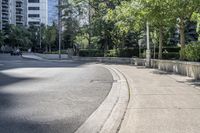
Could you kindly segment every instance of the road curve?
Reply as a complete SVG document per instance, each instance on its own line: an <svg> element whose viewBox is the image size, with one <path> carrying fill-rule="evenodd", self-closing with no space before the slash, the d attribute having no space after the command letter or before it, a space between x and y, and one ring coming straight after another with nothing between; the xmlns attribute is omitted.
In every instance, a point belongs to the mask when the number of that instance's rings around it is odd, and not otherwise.
<svg viewBox="0 0 200 133"><path fill-rule="evenodd" d="M3 57L0 57L0 121L0 133L5 133L72 133L94 112L107 96L109 92L113 82L112 76L108 70L96 64L88 64L73 62L58 62L26 60L17 57L12 58L7 55Z"/></svg>

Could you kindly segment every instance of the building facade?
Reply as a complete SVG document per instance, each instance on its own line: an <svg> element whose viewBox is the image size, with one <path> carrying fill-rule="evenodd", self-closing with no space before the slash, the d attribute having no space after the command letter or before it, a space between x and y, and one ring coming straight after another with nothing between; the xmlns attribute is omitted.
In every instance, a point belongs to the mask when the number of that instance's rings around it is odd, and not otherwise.
<svg viewBox="0 0 200 133"><path fill-rule="evenodd" d="M42 24L47 25L48 23L48 0L28 0L27 5L27 24L28 26L33 25L38 25Z"/></svg>
<svg viewBox="0 0 200 133"><path fill-rule="evenodd" d="M10 5L9 0L1 0L1 7L0 8L1 10L0 15L1 13L0 17L1 16L0 21L1 27L0 25L1 29L5 27L5 25L9 23L9 3Z"/></svg>
<svg viewBox="0 0 200 133"><path fill-rule="evenodd" d="M12 24L21 26L40 25L41 23L47 25L48 23L48 1L46 0L0 0L0 29L4 29L7 24Z"/></svg>
<svg viewBox="0 0 200 133"><path fill-rule="evenodd" d="M2 0L0 0L0 31L2 28Z"/></svg>
<svg viewBox="0 0 200 133"><path fill-rule="evenodd" d="M187 44L193 42L198 41L198 38L199 36L196 29L197 29L197 22L192 21L188 21L187 23L186 21L185 28L185 43ZM169 32L171 32L170 39L169 37L169 41L168 43L173 46L177 46L175 45L180 44L180 33L178 28L176 27L175 27Z"/></svg>
<svg viewBox="0 0 200 133"><path fill-rule="evenodd" d="M26 9L25 6L25 0L16 0L15 3L14 7L13 8L15 7L15 10L13 14L15 14L15 18L13 18L17 21L15 21L16 25L19 25L24 26L25 24L25 16L26 18L25 9Z"/></svg>

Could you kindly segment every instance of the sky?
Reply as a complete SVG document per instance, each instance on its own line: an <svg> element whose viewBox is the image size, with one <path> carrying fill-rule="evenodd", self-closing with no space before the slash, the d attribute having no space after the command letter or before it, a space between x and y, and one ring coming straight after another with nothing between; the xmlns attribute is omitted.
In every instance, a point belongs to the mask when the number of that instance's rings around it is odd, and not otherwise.
<svg viewBox="0 0 200 133"><path fill-rule="evenodd" d="M57 7L56 7L58 3L58 0L48 0L48 20L49 18L48 23L51 24L52 24L53 21L57 20Z"/></svg>

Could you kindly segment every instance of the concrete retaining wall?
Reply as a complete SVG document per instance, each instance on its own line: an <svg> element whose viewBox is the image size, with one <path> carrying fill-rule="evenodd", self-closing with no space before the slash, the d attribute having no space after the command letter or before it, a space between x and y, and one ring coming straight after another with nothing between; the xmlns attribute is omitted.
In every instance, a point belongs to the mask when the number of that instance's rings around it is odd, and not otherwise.
<svg viewBox="0 0 200 133"><path fill-rule="evenodd" d="M191 77L195 79L200 79L200 63L192 62L175 61L167 60L153 60L152 59L151 64L153 68L157 68L157 69L169 72L173 72L174 73L183 75Z"/></svg>
<svg viewBox="0 0 200 133"><path fill-rule="evenodd" d="M130 58L122 58L108 57L73 57L74 60L82 61L95 62L109 63L120 64L132 64L132 59Z"/></svg>
<svg viewBox="0 0 200 133"><path fill-rule="evenodd" d="M51 60L55 60L59 59L59 55L57 54L43 54L35 53L35 55L45 59ZM62 55L62 59L69 59L67 54L62 54L61 57Z"/></svg>
<svg viewBox="0 0 200 133"><path fill-rule="evenodd" d="M177 61L169 60L158 60L152 59L151 62L151 67L157 69L162 70L168 72L172 72L174 73L183 75L191 77L195 79L200 79L200 63L192 62ZM118 64L129 64L139 66L145 66L146 59L132 58L124 58L100 57L73 57L74 60L84 61L93 62L111 63Z"/></svg>

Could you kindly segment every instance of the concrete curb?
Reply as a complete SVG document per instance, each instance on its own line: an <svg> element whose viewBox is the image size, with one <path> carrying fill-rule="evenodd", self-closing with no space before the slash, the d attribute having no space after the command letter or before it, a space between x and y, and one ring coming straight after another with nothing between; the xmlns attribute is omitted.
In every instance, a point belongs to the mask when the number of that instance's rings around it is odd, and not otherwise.
<svg viewBox="0 0 200 133"><path fill-rule="evenodd" d="M99 107L83 124L75 133L114 133L118 132L124 117L129 101L129 90L126 78L124 77L122 73L120 73L117 69L109 67L110 66L104 66L112 73L114 81L113 85L109 94L102 104Z"/></svg>

